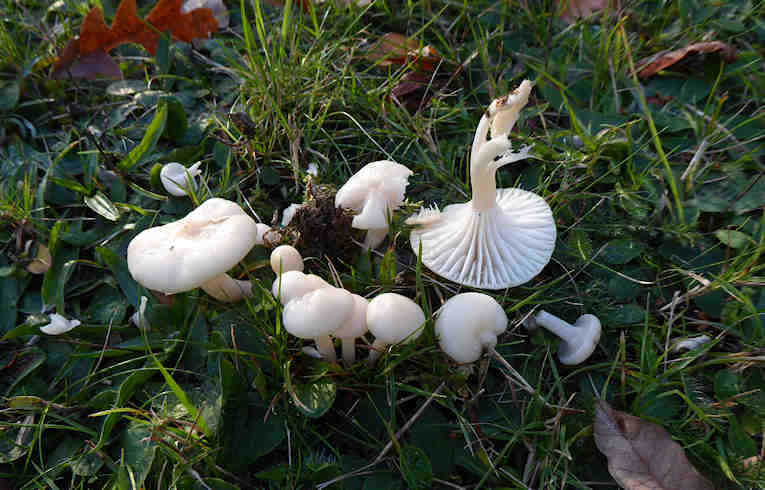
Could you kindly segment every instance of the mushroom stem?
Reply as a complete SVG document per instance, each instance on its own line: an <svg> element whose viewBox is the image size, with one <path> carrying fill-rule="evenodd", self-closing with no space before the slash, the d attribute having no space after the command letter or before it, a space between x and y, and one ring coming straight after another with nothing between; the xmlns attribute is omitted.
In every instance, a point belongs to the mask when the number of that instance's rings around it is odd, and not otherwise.
<svg viewBox="0 0 765 490"><path fill-rule="evenodd" d="M330 362L336 362L337 358L335 350L334 345L329 335L325 335L314 338L317 348L323 359Z"/></svg>
<svg viewBox="0 0 765 490"><path fill-rule="evenodd" d="M541 309L533 318L533 323L552 332L566 342L573 342L575 338L579 335L576 327L553 315Z"/></svg>
<svg viewBox="0 0 765 490"><path fill-rule="evenodd" d="M355 350L355 338L341 338L342 346L342 354L344 362L349 365L354 364L356 359Z"/></svg>
<svg viewBox="0 0 765 490"><path fill-rule="evenodd" d="M374 249L382 243L386 236L388 232L388 227L384 228L379 229L375 228L368 229L365 238L364 242L362 246L363 250L367 250Z"/></svg>
<svg viewBox="0 0 765 490"><path fill-rule="evenodd" d="M206 293L223 302L235 302L241 300L243 297L252 295L252 284L248 281L242 281L231 278L228 274L224 273L206 282L200 286Z"/></svg>
<svg viewBox="0 0 765 490"><path fill-rule="evenodd" d="M371 364L376 362L377 360L383 353L389 344L388 344L380 339L375 339L371 346L368 358L367 357L367 362Z"/></svg>
<svg viewBox="0 0 765 490"><path fill-rule="evenodd" d="M360 213L352 219L352 227L362 229L377 228L387 228L387 221L388 204L385 196L378 192L372 192L369 195Z"/></svg>

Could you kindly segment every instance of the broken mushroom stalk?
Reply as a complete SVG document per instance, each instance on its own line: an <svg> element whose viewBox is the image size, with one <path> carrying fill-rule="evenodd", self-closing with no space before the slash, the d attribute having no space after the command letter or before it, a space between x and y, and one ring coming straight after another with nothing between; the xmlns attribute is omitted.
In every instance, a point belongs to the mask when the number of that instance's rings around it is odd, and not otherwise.
<svg viewBox="0 0 765 490"><path fill-rule="evenodd" d="M535 316L526 319L524 326L531 331L540 326L550 331L561 339L558 351L558 357L562 364L575 365L584 361L594 352L601 335L601 324L598 318L591 314L586 314L579 317L576 322L572 325L541 309Z"/></svg>
<svg viewBox="0 0 765 490"><path fill-rule="evenodd" d="M220 301L229 302L237 301L252 294L251 282L233 279L226 272L236 265L258 241L258 226L236 203L218 198L211 198L180 220L144 230L131 240L127 252L128 269L135 280L148 289L166 294L173 294L187 291L200 287L206 292Z"/></svg>
<svg viewBox="0 0 765 490"><path fill-rule="evenodd" d="M525 283L538 274L550 260L555 245L556 229L551 210L543 198L531 192L515 188L496 190L496 172L501 166L529 157L529 147L524 148L517 152L512 152L509 134L518 117L520 110L526 105L532 86L530 81L524 80L516 90L509 94L493 101L482 117L475 132L470 158L470 177L472 189L472 200L466 203L449 205L440 212L436 209L423 210L405 222L414 226L410 238L412 249L418 254L421 247L422 263L437 274L460 284L485 289L500 289Z"/></svg>

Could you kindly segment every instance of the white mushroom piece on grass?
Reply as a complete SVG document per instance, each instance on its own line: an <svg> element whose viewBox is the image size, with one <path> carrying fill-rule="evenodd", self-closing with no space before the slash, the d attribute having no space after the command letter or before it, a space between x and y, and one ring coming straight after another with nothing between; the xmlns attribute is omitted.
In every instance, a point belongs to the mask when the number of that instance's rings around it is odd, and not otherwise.
<svg viewBox="0 0 765 490"><path fill-rule="evenodd" d="M384 293L373 298L368 304L366 318L368 329L375 337L367 362L373 363L377 360L387 346L404 342L411 342L421 335L426 318L424 313L417 303L406 297L395 293Z"/></svg>
<svg viewBox="0 0 765 490"><path fill-rule="evenodd" d="M181 164L176 162L171 162L162 166L160 173L160 179L163 186L168 193L174 196L186 196L190 190L196 191L197 186L195 179L202 171L198 168L202 165L200 161L187 168Z"/></svg>
<svg viewBox="0 0 765 490"><path fill-rule="evenodd" d="M513 153L508 135L518 118L520 110L526 105L532 85L528 80L524 80L516 90L509 94L493 101L482 117L476 130L470 156L470 175L472 190L472 200L466 203L449 205L440 213L434 209L424 209L406 221L413 227L410 237L411 246L416 254L422 249L421 262L436 274L460 284L485 289L500 289L525 283L538 274L550 260L555 244L556 230L550 206L541 197L531 192L515 188L496 189L496 172L501 166L529 157L529 147Z"/></svg>
<svg viewBox="0 0 765 490"><path fill-rule="evenodd" d="M403 165L392 161L383 160L373 162L366 165L357 172L339 189L335 197L335 206L353 210L358 213L352 220L352 228L367 230L363 246L365 250L376 248L384 239L388 230L390 215L403 204L405 191L409 177L413 172Z"/></svg>
<svg viewBox="0 0 765 490"><path fill-rule="evenodd" d="M560 338L561 342L558 348L558 357L561 363L568 365L576 365L586 360L594 352L601 335L601 323L597 317L591 314L586 314L579 317L573 326L569 323L543 310L526 319L524 326L530 331L540 326L550 331Z"/></svg>
<svg viewBox="0 0 765 490"><path fill-rule="evenodd" d="M146 288L166 294L173 294L187 291L200 287L207 293L221 301L230 302L237 301L251 294L252 284L248 281L241 281L231 278L226 272L235 266L251 249L258 241L258 226L236 203L219 198L210 198L180 220L142 231L130 242L127 252L128 268L134 279Z"/></svg>
<svg viewBox="0 0 765 490"><path fill-rule="evenodd" d="M506 330L508 319L503 309L495 299L485 293L469 292L456 295L445 302L438 311L435 326L435 332L438 336L441 349L450 357L458 363L470 363L479 359L484 350L492 351L497 342L497 336Z"/></svg>

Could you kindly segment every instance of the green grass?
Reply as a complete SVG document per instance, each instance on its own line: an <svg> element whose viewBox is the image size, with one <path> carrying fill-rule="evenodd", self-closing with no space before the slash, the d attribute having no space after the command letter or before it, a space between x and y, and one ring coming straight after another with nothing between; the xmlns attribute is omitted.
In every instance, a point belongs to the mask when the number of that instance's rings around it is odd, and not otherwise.
<svg viewBox="0 0 765 490"><path fill-rule="evenodd" d="M229 3L232 27L197 46L173 43L155 59L134 45L116 49L126 81L52 81L48 77L53 57L81 25L85 4L0 1L0 344L0 477L12 488L569 488L617 488L592 438L593 403L601 396L617 408L663 425L716 488L765 488L761 459L765 416L764 317L765 87L762 65L765 25L761 2L635 1L617 17L599 16L568 26L556 16L554 2L398 2L379 0L365 10L324 4L310 12L253 2ZM482 359L468 376L440 352L430 321L418 342L395 348L374 367L359 364L347 369L307 357L280 326L280 308L269 292L273 280L266 249L255 248L235 274L254 280L255 295L244 304L222 305L199 291L176 295L171 305L159 302L130 278L125 258L127 244L140 230L178 218L211 196L237 201L266 222L290 203L303 201L308 164L319 165L318 183L339 186L364 163L391 158L413 169L405 206L393 218L394 241L378 253L343 259L309 258L306 269L331 281L334 269L345 287L366 297L392 290L416 299L429 314L461 288L422 269L409 246L404 219L422 204L442 206L469 199L468 154L477 120L491 100L510 91L526 77L537 83L513 135L514 145L532 144L536 158L510 165L498 174L498 187L521 187L541 194L552 207L559 233L553 261L529 284L492 293L506 310L511 324L496 349L534 390L529 394L499 361ZM390 96L408 68L378 66L363 58L364 50L386 32L400 32L434 47L444 60L439 72L461 71L418 112L410 113ZM570 321L585 312L599 315L605 328L598 349L586 363L569 368L556 361L556 339L544 331L528 334L519 322L535 308L543 308ZM738 60L724 64L717 55L695 56L645 81L632 75L634 63L654 53L700 41L708 35L738 47ZM155 163L203 161L204 180L192 199L168 197L151 183ZM57 338L38 334L53 307L84 324ZM41 244L50 247L54 266L42 277L25 270ZM674 341L704 333L714 340L690 352L672 351ZM141 331L127 321L145 294L150 331ZM232 113L247 113L254 130L241 131ZM108 20L117 3L104 1Z"/></svg>

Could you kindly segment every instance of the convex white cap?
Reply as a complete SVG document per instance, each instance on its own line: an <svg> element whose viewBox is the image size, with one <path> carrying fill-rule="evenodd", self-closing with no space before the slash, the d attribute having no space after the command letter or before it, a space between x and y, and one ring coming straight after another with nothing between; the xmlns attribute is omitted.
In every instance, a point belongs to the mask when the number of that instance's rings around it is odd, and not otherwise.
<svg viewBox="0 0 765 490"><path fill-rule="evenodd" d="M180 220L145 230L137 235L129 244L127 252L128 268L134 279L146 288L168 294L174 294L200 287L218 299L225 301L234 301L250 293L250 282L233 280L225 273L236 265L256 243L258 232L256 224L236 203L218 198L210 198Z"/></svg>
<svg viewBox="0 0 765 490"><path fill-rule="evenodd" d="M272 286L272 293L275 298L279 298L282 305L286 305L293 300L317 289L333 287L322 278L313 274L306 274L297 270L293 270L282 273L274 282Z"/></svg>
<svg viewBox="0 0 765 490"><path fill-rule="evenodd" d="M174 196L183 196L187 195L187 189L196 190L197 186L195 177L201 174L200 166L202 162L198 162L187 168L176 162L171 162L163 165L160 174L160 179L163 186L168 193Z"/></svg>
<svg viewBox="0 0 765 490"><path fill-rule="evenodd" d="M387 345L413 341L421 335L426 318L424 313L417 303L406 297L395 293L385 293L372 298L367 307L366 319L368 329L376 337L368 360L373 363Z"/></svg>
<svg viewBox="0 0 765 490"><path fill-rule="evenodd" d="M270 265L275 274L279 275L289 271L304 271L304 265L302 257L298 250L290 245L280 245L271 252L270 259Z"/></svg>
<svg viewBox="0 0 765 490"><path fill-rule="evenodd" d="M514 188L496 190L495 173L501 166L528 157L528 147L513 153L508 136L522 107L527 103L532 84L527 79L513 92L492 102L477 127L471 152L471 174L472 200L466 203L446 206L440 214L436 209L422 211L406 222L415 226L410 235L411 246L417 255L422 248L422 263L437 274L460 284L485 289L501 289L522 284L536 276L550 260L555 245L556 229L550 206L541 197L528 191Z"/></svg>
<svg viewBox="0 0 765 490"><path fill-rule="evenodd" d="M364 245L366 249L375 248L383 241L387 233L389 215L403 204L405 191L409 177L414 173L403 165L392 161L383 160L370 163L364 166L347 181L338 191L335 197L335 206L347 209L352 209L358 213L353 219L352 224L353 228L368 230Z"/></svg>
<svg viewBox="0 0 765 490"><path fill-rule="evenodd" d="M484 349L491 349L497 344L497 336L506 330L508 319L503 309L493 297L482 293L468 292L454 296L444 303L437 313L437 319L435 323L435 331L439 338L439 343L443 351L458 363L466 363L473 362L479 359Z"/></svg>

